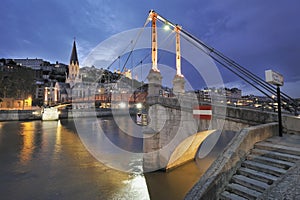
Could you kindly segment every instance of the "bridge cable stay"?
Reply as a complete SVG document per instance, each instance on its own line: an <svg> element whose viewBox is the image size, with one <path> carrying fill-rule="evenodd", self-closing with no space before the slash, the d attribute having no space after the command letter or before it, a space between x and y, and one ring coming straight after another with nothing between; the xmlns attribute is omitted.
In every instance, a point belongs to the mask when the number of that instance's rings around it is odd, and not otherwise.
<svg viewBox="0 0 300 200"><path fill-rule="evenodd" d="M160 53L158 59L158 64L159 62L162 58L163 57L163 53L164 52ZM163 43L164 43L168 40L166 39L169 39L172 34L172 31L166 38ZM170 41L166 47L167 50L172 44ZM175 34L174 37L172 37L173 40L175 38Z"/></svg>
<svg viewBox="0 0 300 200"><path fill-rule="evenodd" d="M229 67L224 63L220 60L215 58L216 57L209 56L213 58L213 60L214 60L221 65L230 71L243 80L252 86L259 91L265 95L270 98L272 98L271 96L262 90L253 83L241 75L237 72L233 70L233 69ZM203 49L198 46L196 46L197 48L201 50L207 54L207 52L203 51ZM184 35L183 38L190 42L191 42L188 37L187 39Z"/></svg>
<svg viewBox="0 0 300 200"><path fill-rule="evenodd" d="M125 62L122 68L121 73L125 69L126 65L128 62L130 57L131 57L137 42L148 23L151 21L150 18L151 17L148 17L141 31L137 34L137 38L136 40L131 40L131 43L133 43L133 41L135 41L134 45L133 45L131 50L127 57ZM151 54L150 53L146 55L141 61L136 64L134 68L136 67L142 62L148 58ZM169 39L172 34L172 33L173 32L169 33L167 37L163 40L161 44L165 44L168 39ZM156 61L158 61L162 58L162 54L160 54L158 60ZM171 44L170 42L168 46ZM142 81L145 81L146 77L145 79Z"/></svg>
<svg viewBox="0 0 300 200"><path fill-rule="evenodd" d="M141 35L141 34L144 30L144 29L147 25L149 23L149 19L147 19L143 27L139 32L137 35L135 42L135 43L132 42L135 40L131 40L124 50L123 50L119 56L117 56L113 61L113 62L105 69L110 70L110 66L111 68L118 59L119 61L119 67L120 65L120 60L121 56L120 55L121 55L123 55L126 50L133 44L134 44L133 46L130 51L129 55L126 60L126 62L120 71L121 72L123 71L129 59L130 55L131 55L138 40ZM104 75L102 74L100 78ZM116 85L115 83L115 85L114 88Z"/></svg>
<svg viewBox="0 0 300 200"><path fill-rule="evenodd" d="M223 59L226 60L228 60L228 64L230 64L237 69L242 73L246 75L247 76L252 77L250 78L256 81L254 82L259 82L265 89L269 91L273 94L275 95L276 93L276 88L272 85L266 82L262 79L256 75L251 72L247 70L237 63L229 58L225 56L221 53L214 49L214 52ZM293 100L293 99L289 97L289 96L282 92L282 95L287 98L291 100Z"/></svg>
<svg viewBox="0 0 300 200"><path fill-rule="evenodd" d="M272 98L269 94L265 92L261 89L255 85L255 84L248 80L244 77L235 71L231 68L229 67L221 61L217 59L213 58L215 61L227 69L240 78L256 89L269 98L272 99Z"/></svg>
<svg viewBox="0 0 300 200"><path fill-rule="evenodd" d="M121 72L123 72L123 70L124 70L127 63L134 50L137 43L141 36L144 31L145 28L150 21L147 17L146 23L145 21L143 28L138 32L138 33L135 39L133 40L131 40L130 45L131 43L132 47L123 66Z"/></svg>
<svg viewBox="0 0 300 200"><path fill-rule="evenodd" d="M157 63L161 63L160 62L164 55L164 52L158 52L158 56ZM172 34L172 31L160 44L163 44L160 46L163 46L165 44ZM172 43L170 42L169 42L166 47L166 49L168 49ZM150 53L149 53L145 56L148 57L152 54ZM147 77L145 77L143 81L144 82L146 81ZM141 62L144 61L143 59Z"/></svg>
<svg viewBox="0 0 300 200"><path fill-rule="evenodd" d="M130 58L131 57L132 57L134 50L134 48L132 48L132 49L128 55L126 59L126 61L122 68L121 72L125 69L126 65L128 62ZM145 55L143 59L138 62L134 65L131 66L135 66L131 68L134 68L141 64L141 62L143 62L152 54L150 53L149 53ZM161 43L163 46L166 42L167 44L168 39L171 37L172 33L172 32L168 34ZM163 54L161 53L159 53L158 62L160 61L163 56ZM171 44L171 42L169 42L167 46L167 49ZM146 78L147 79L146 77L143 81L145 82Z"/></svg>
<svg viewBox="0 0 300 200"><path fill-rule="evenodd" d="M116 57L113 61L106 69L109 70L111 66L113 66L116 61L120 58L120 55ZM127 48L124 48L124 49L121 53L122 56L124 53L128 48L131 44L131 42L125 47Z"/></svg>
<svg viewBox="0 0 300 200"><path fill-rule="evenodd" d="M143 58L134 65L133 64L134 67L132 68L136 68L139 64L140 66L141 62L144 62L151 54L152 53L147 53ZM166 43L166 42L172 34L171 32L161 43L162 44ZM162 54L160 54L158 58L158 63L162 57ZM170 42L169 45L167 46L168 48L171 44Z"/></svg>
<svg viewBox="0 0 300 200"><path fill-rule="evenodd" d="M244 80L252 86L270 98L272 98L269 95L262 90L257 87L257 86L246 79L244 78L240 75L230 68L228 67L223 63L219 60L213 59L215 60L220 64L225 67L233 73L235 74L239 77ZM191 37L189 38L183 35L183 38L190 42L191 43L206 54L210 56L211 58L210 52L213 52L214 50L208 46L204 44L205 45L200 46L196 45L189 39L193 37ZM173 24L172 23L159 15L158 16L158 17L160 21L164 21L165 24L170 25L175 28L178 26ZM206 50L202 48L203 46L207 48L209 48L209 52L205 51Z"/></svg>
<svg viewBox="0 0 300 200"><path fill-rule="evenodd" d="M185 30L181 28L181 32L185 39L201 50L206 54L223 66L228 69L239 77L241 78L255 88L274 101L275 101L273 98L261 89L259 87L263 88L264 89L270 93L274 95L276 95L276 89L270 84L266 82L259 77L240 65L238 64L234 61L215 49L209 46L191 34ZM296 116L297 112L297 108L298 106L295 100L286 94L282 92L281 93L281 98L288 103L293 106L295 114ZM172 23L165 18L164 19L161 15L157 14L157 19L163 23L171 26L175 29L176 25ZM154 12L152 9L150 12ZM237 70L238 72L234 71Z"/></svg>
<svg viewBox="0 0 300 200"><path fill-rule="evenodd" d="M245 76L243 77L236 72L232 69L230 71L237 75L248 83L255 88L274 101L277 101L274 99L269 95L268 95L260 89L258 89L258 85L273 95L276 96L276 91L274 87L268 83L264 81L259 77L255 75L235 62L225 56L216 50L212 48L209 47L209 55L205 50L204 52L220 64L228 69L232 67ZM286 94L282 92L281 93L281 98L285 101L289 103L293 106L294 106L295 116L297 113L297 105L294 99L293 99ZM246 80L247 78L254 82L254 83L249 82L251 81ZM199 39L195 38L192 38L194 41ZM188 33L185 31L181 31L185 34ZM192 35L188 34L189 38ZM202 43L204 42L200 41L198 41ZM202 46L204 45L199 44Z"/></svg>
<svg viewBox="0 0 300 200"><path fill-rule="evenodd" d="M251 72L235 62L216 50L216 49L209 47L206 45L201 41L190 34L183 30L184 33L202 46L205 46L210 52L208 55L215 60L219 60L218 64L219 63L225 61L229 66L233 67L239 71L240 73L244 74L246 78L243 78L244 81L247 78L251 79L254 82L275 96L277 92L275 88L270 84L266 82ZM283 92L281 92L281 95L282 99L288 102L295 107L295 112L297 108L297 104L296 104L294 99L293 99ZM257 89L257 88L258 87L253 84L251 84L251 85ZM268 95L265 95L270 98L275 101L273 98ZM216 57L214 56L218 56L221 60L221 61ZM223 67L226 64L222 64ZM231 70L229 70L233 72L235 71ZM228 66L227 69L229 68Z"/></svg>
<svg viewBox="0 0 300 200"><path fill-rule="evenodd" d="M145 22L143 27L139 32L135 40L131 40L127 47L125 48L121 54L122 55L123 55L127 48L131 45L132 45L132 47L130 51L122 68L120 71L123 72L130 58L131 57L137 43L139 39L145 28L150 21L150 18L147 18L146 22ZM139 62L134 66L137 67L140 63L141 62L148 58L151 54L149 53ZM116 60L120 59L120 56L118 56L108 67L107 69L109 69L116 61ZM166 42L172 34L171 32L164 40L162 43L162 44L166 43ZM158 60L161 59L162 55L161 54Z"/></svg>

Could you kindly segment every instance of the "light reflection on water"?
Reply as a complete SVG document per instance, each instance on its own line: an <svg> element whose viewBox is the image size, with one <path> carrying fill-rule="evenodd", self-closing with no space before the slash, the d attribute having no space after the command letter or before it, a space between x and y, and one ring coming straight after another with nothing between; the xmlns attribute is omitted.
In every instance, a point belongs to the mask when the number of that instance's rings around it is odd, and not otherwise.
<svg viewBox="0 0 300 200"><path fill-rule="evenodd" d="M204 171L201 167L204 162L197 163L191 162L168 173L160 172L149 173L145 175L139 174L130 174L115 170L108 167L96 160L86 149L77 135L74 123L70 120L44 122L39 121L25 122L0 122L0 189L1 199L131 199L167 199L183 199L184 195L196 182ZM98 119L109 134L107 135L113 143L120 145L122 148L136 152L140 152L142 147L142 140L125 135L115 127L113 120L110 118Z"/></svg>
<svg viewBox="0 0 300 200"><path fill-rule="evenodd" d="M31 160L33 151L35 147L34 144L34 131L35 131L32 123L26 122L28 123L23 123L22 131L20 134L23 138L23 142L21 151L20 152L20 163L21 165L25 165Z"/></svg>
<svg viewBox="0 0 300 200"><path fill-rule="evenodd" d="M34 121L32 122L11 122L1 123L0 134L0 189L1 199L123 199L149 199L145 179L143 175L132 175L111 169L100 163L89 154L82 144L78 136L74 131L73 124L69 121L61 122L46 122Z"/></svg>

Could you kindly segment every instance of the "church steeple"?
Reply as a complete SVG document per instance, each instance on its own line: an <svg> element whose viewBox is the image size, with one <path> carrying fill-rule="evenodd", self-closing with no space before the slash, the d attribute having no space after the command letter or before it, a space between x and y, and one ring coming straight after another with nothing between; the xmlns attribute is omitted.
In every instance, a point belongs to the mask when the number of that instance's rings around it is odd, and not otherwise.
<svg viewBox="0 0 300 200"><path fill-rule="evenodd" d="M76 46L75 39L74 39L72 51L70 61L70 65L73 63L75 66L76 64L79 65L78 59Z"/></svg>
<svg viewBox="0 0 300 200"><path fill-rule="evenodd" d="M73 87L75 83L79 83L83 81L82 80L81 77L79 73L80 73L79 61L78 60L77 52L75 39L74 39L72 51L70 61L70 63L68 67L68 71L66 81L66 83L69 83L71 88Z"/></svg>

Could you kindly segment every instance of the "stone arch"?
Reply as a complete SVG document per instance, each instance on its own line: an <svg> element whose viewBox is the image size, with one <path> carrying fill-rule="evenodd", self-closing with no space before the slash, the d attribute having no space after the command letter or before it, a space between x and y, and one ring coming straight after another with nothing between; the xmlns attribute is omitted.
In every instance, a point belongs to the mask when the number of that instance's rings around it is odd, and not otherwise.
<svg viewBox="0 0 300 200"><path fill-rule="evenodd" d="M166 167L166 171L171 169L179 166L185 163L194 159L199 148L199 147L206 138L217 130L205 130L207 131L202 131L192 135L188 137L179 144L175 149L171 155L168 163Z"/></svg>

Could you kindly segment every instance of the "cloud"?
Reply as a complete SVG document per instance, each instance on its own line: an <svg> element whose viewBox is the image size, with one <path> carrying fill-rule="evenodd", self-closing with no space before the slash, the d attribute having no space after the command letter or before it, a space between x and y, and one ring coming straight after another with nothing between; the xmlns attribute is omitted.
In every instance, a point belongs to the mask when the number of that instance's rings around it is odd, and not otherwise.
<svg viewBox="0 0 300 200"><path fill-rule="evenodd" d="M266 69L272 69L283 74L289 87L293 87L292 83L299 83L300 77L295 76L300 73L298 65L300 61L299 53L300 29L298 8L300 3L296 0L274 2L270 0L262 1L256 0L243 2L235 0L220 1L214 0L208 2L192 0L191 1L167 0L162 3L157 0L145 1L135 0L125 1L103 0L82 0L64 1L58 0L40 1L18 1L4 0L0 3L6 12L0 12L0 25L5 28L0 37L0 57L39 57L47 59L68 61L70 54L73 36L77 38L78 53L81 60L86 56L91 49L114 34L130 29L143 26L149 10L153 9L174 23L182 25L185 29L206 43L212 46L262 78ZM239 79L227 72L222 73L226 82L235 81Z"/></svg>

